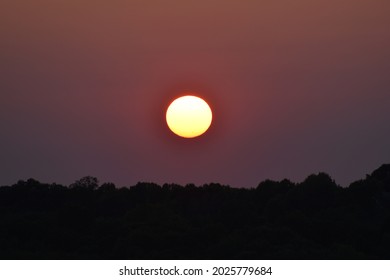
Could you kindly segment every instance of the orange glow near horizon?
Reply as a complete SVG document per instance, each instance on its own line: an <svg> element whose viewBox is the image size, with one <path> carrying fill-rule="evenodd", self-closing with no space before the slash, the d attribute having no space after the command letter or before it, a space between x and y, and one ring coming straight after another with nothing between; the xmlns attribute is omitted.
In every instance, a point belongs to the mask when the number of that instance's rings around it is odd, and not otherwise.
<svg viewBox="0 0 390 280"><path fill-rule="evenodd" d="M190 95L186 95L178 98L173 101L169 106L166 113L166 121L168 126L172 132L179 136L186 138L193 138L201 135L207 131L211 124L212 120L212 112L210 106L202 99L198 97Z"/></svg>

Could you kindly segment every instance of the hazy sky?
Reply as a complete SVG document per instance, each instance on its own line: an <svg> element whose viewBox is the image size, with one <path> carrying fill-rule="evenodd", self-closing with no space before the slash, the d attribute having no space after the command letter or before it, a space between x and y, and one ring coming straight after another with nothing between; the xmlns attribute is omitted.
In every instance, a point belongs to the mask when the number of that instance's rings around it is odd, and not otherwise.
<svg viewBox="0 0 390 280"><path fill-rule="evenodd" d="M85 175L97 176L102 182L111 181L119 185L129 185L141 181L188 183L218 182L238 187L254 187L265 178L301 181L309 174L323 171L329 173L339 184L346 185L390 160L390 2L386 0L283 0L245 1L219 0L175 1L117 0L113 1L91 0L1 0L0 8L0 184L9 184L32 177L42 181L68 184ZM180 139L167 131L164 117L165 109L171 98L187 91L196 92L210 102L216 118L209 132L202 138L190 140Z"/></svg>

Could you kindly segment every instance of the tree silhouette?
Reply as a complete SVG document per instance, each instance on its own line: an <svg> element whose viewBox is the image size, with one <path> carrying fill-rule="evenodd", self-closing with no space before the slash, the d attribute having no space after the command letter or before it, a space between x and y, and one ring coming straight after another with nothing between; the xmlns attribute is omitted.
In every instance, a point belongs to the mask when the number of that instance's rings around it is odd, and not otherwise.
<svg viewBox="0 0 390 280"><path fill-rule="evenodd" d="M83 189L94 190L98 188L99 184L98 178L90 176L85 176L76 181L72 184L71 183L70 188L79 189Z"/></svg>
<svg viewBox="0 0 390 280"><path fill-rule="evenodd" d="M347 188L339 187L327 173L312 174L300 183L293 183L286 179L279 181L266 180L253 189L238 189L214 183L197 186L190 184L183 186L172 184L139 183L130 187L116 188L113 183L105 183L100 186L97 178L89 176L83 177L68 187L58 184L45 184L33 179L21 180L11 186L0 187L0 259L7 259L390 259L390 165L383 165L365 178L353 183Z"/></svg>

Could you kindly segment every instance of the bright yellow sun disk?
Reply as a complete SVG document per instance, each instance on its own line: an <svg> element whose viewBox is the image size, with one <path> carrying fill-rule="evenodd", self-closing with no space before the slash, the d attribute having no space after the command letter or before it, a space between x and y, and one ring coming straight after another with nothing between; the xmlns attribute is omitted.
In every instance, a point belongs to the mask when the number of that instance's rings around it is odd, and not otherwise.
<svg viewBox="0 0 390 280"><path fill-rule="evenodd" d="M201 135L207 131L211 124L212 118L212 112L208 104L202 99L198 97L190 95L186 95L178 98L171 103L167 110L166 115L166 121L170 130L181 137L190 138L196 137Z"/></svg>

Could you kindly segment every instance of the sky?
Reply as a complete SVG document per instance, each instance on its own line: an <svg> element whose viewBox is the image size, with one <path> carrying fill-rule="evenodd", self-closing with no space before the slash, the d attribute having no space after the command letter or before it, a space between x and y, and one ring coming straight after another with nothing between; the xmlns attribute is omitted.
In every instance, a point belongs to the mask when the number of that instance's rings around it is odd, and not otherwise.
<svg viewBox="0 0 390 280"><path fill-rule="evenodd" d="M382 164L390 162L390 2L386 0L288 0L240 1L226 0L168 1L122 0L105 1L97 0L1 0L0 8L0 185L15 183L19 179L34 178L43 182L69 184L86 175L98 177L101 182L113 182L120 186L131 185L140 181L157 183L200 184L216 182L237 187L256 187L258 183L266 179L280 180L284 177L298 183L312 173L327 172L339 184L345 186L371 172ZM212 107L214 120L210 130L203 136L193 139L181 139L170 132L165 123L165 111L172 98L191 92L204 98Z"/></svg>

